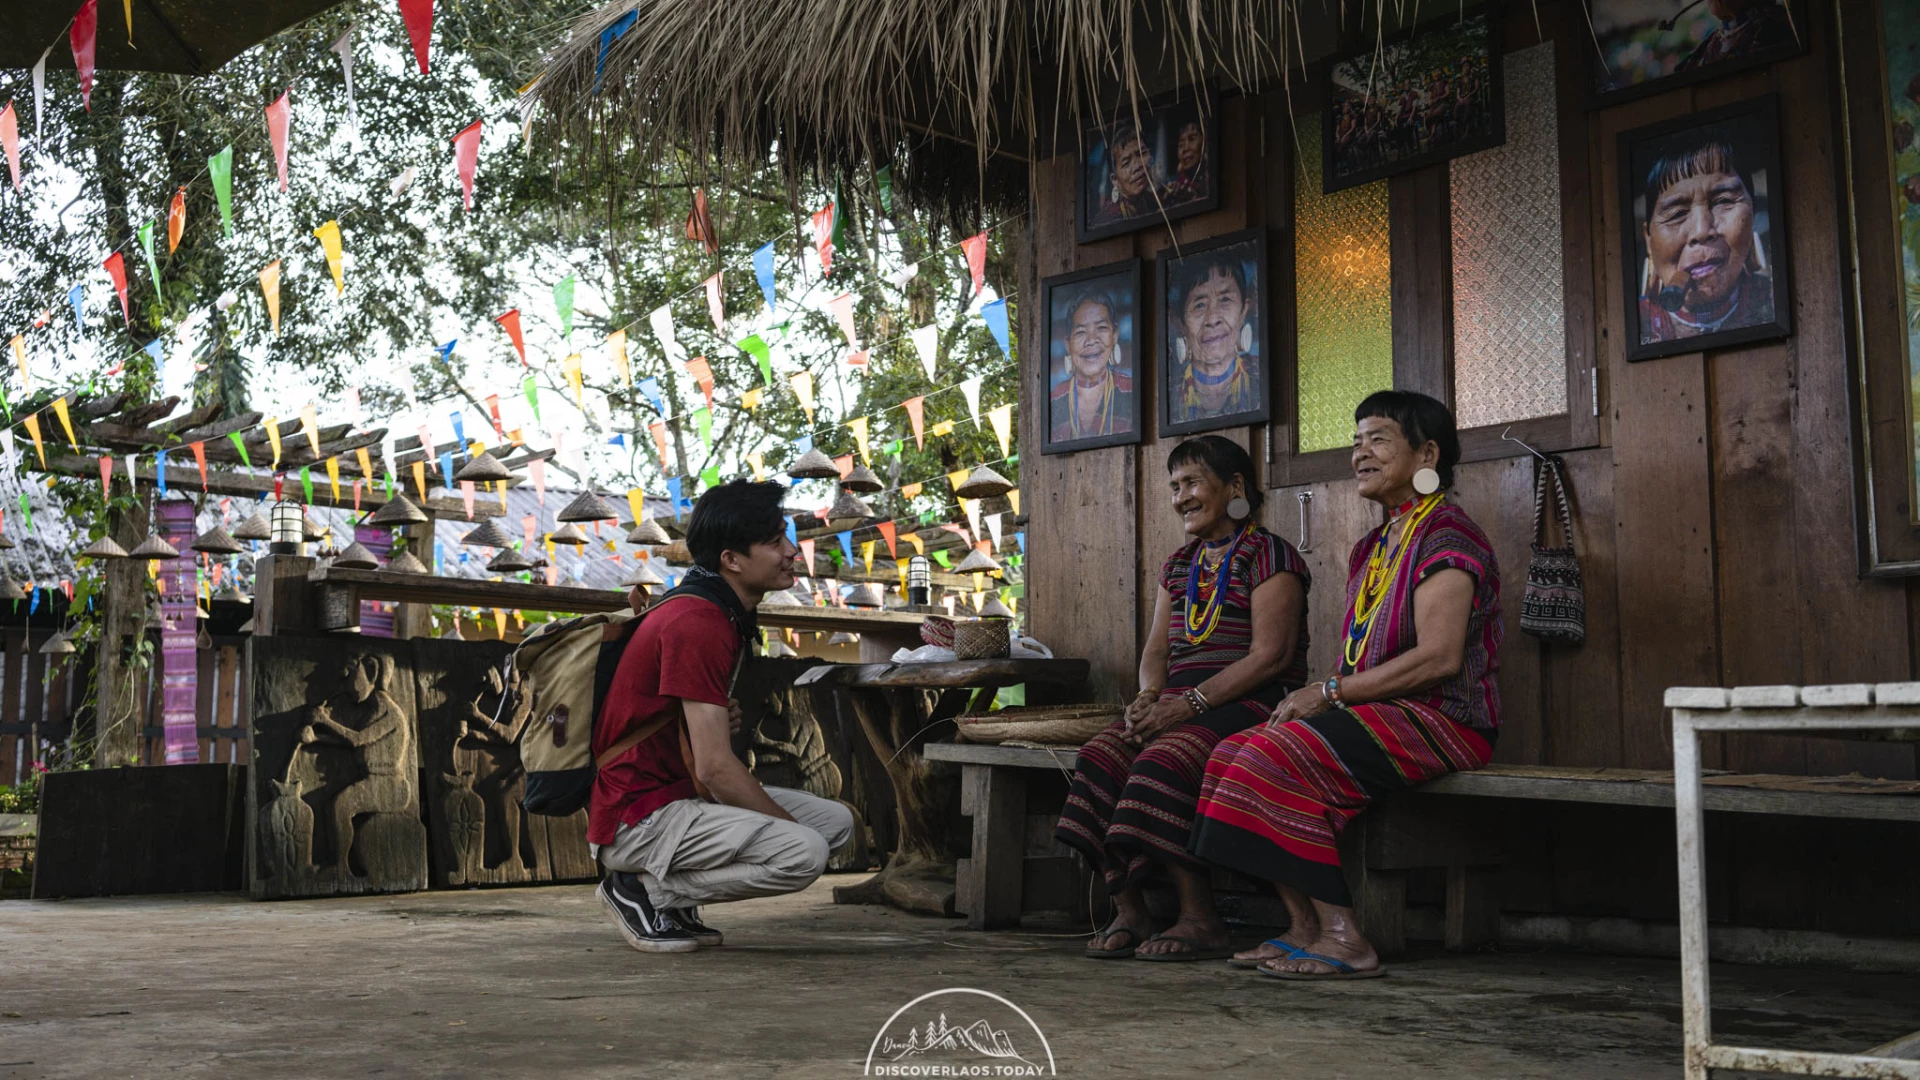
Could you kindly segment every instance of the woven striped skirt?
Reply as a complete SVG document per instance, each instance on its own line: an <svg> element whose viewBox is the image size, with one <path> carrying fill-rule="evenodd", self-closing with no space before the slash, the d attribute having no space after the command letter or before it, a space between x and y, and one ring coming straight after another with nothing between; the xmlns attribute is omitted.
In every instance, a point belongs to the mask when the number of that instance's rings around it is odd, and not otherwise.
<svg viewBox="0 0 1920 1080"><path fill-rule="evenodd" d="M1087 742L1080 751L1069 794L1055 831L1056 840L1081 853L1104 876L1109 891L1115 894L1143 883L1153 871L1155 858L1198 871L1207 869L1187 851L1197 799L1209 757L1223 739L1265 721L1276 703L1292 688L1276 685L1172 727L1144 747L1136 747L1121 737L1125 722L1117 722Z"/></svg>
<svg viewBox="0 0 1920 1080"><path fill-rule="evenodd" d="M1258 726L1223 739L1207 763L1190 850L1200 859L1258 878L1293 887L1315 899L1339 906L1353 905L1335 845L1342 828L1374 799L1446 773L1479 769L1490 760L1494 733L1461 726L1430 708L1401 700L1332 710L1273 729Z"/></svg>

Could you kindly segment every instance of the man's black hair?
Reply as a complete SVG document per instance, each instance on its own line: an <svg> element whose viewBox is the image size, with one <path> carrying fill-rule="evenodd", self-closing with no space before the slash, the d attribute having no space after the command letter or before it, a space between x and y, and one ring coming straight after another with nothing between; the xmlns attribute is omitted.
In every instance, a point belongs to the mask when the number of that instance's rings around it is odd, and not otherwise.
<svg viewBox="0 0 1920 1080"><path fill-rule="evenodd" d="M776 482L754 482L742 478L711 488L698 499L692 512L686 534L687 545L695 563L717 573L723 551L747 552L754 544L775 542L785 534L786 522L781 507L788 487Z"/></svg>
<svg viewBox="0 0 1920 1080"><path fill-rule="evenodd" d="M1243 493L1250 506L1249 517L1257 516L1264 500L1263 493L1256 479L1252 459L1245 449L1231 440L1217 435L1205 435L1181 441L1169 454L1167 466L1169 474L1182 465L1202 464L1224 485L1230 486L1234 475L1241 475L1244 487Z"/></svg>
<svg viewBox="0 0 1920 1080"><path fill-rule="evenodd" d="M1439 446L1439 458L1436 468L1443 488L1451 488L1454 481L1454 467L1460 458L1460 446L1454 417L1444 404L1430 396L1413 391L1383 390L1371 394L1360 403L1354 414L1355 423L1371 417L1393 420L1416 451L1430 440Z"/></svg>

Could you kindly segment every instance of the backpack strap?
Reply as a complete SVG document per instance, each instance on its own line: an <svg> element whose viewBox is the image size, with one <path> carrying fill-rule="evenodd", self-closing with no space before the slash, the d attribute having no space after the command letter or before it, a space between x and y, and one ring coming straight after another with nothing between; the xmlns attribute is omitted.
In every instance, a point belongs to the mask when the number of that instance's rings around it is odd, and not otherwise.
<svg viewBox="0 0 1920 1080"><path fill-rule="evenodd" d="M597 770L604 770L622 755L663 729L674 717L669 713L644 722L596 756L594 762Z"/></svg>

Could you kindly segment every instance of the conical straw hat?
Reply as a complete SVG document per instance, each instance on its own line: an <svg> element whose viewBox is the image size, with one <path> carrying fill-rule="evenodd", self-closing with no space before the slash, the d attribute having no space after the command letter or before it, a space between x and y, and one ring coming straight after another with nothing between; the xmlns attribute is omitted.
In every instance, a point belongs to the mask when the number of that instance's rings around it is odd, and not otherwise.
<svg viewBox="0 0 1920 1080"><path fill-rule="evenodd" d="M232 531L231 535L235 540L264 541L272 539L270 525L264 513L256 511Z"/></svg>
<svg viewBox="0 0 1920 1080"><path fill-rule="evenodd" d="M469 481L485 483L509 479L514 475L502 462L491 453L483 453L474 456L452 475L455 482Z"/></svg>
<svg viewBox="0 0 1920 1080"><path fill-rule="evenodd" d="M391 572L414 574L428 574L428 568L410 551L403 551L402 553L391 558L385 568Z"/></svg>
<svg viewBox="0 0 1920 1080"><path fill-rule="evenodd" d="M332 565L339 568L374 570L379 569L379 562L372 552L357 541L352 543L334 558Z"/></svg>
<svg viewBox="0 0 1920 1080"><path fill-rule="evenodd" d="M550 533L548 539L554 543L576 546L586 546L589 542L588 537L575 525L567 523Z"/></svg>
<svg viewBox="0 0 1920 1080"><path fill-rule="evenodd" d="M190 546L192 550L212 554L234 554L242 552L246 549L223 527L216 524L194 540Z"/></svg>
<svg viewBox="0 0 1920 1080"><path fill-rule="evenodd" d="M955 568L955 572L961 573L976 572L989 572L999 570L1000 566L993 558L982 551L975 549Z"/></svg>
<svg viewBox="0 0 1920 1080"><path fill-rule="evenodd" d="M137 558L159 560L179 559L180 553L165 540L156 534L150 536L129 554L129 558Z"/></svg>
<svg viewBox="0 0 1920 1080"><path fill-rule="evenodd" d="M665 584L665 579L650 565L650 561L644 560L620 583L623 587L648 586L656 586Z"/></svg>
<svg viewBox="0 0 1920 1080"><path fill-rule="evenodd" d="M962 497L978 499L1005 494L1014 488L1014 484L988 466L982 465L975 468L956 490L956 494Z"/></svg>
<svg viewBox="0 0 1920 1080"><path fill-rule="evenodd" d="M617 520L618 514L614 507L592 490L588 490L581 493L556 515L557 520L564 523Z"/></svg>
<svg viewBox="0 0 1920 1080"><path fill-rule="evenodd" d="M662 545L672 543L671 538L657 520L649 519L634 526L625 538L627 543L640 545Z"/></svg>
<svg viewBox="0 0 1920 1080"><path fill-rule="evenodd" d="M128 553L110 537L104 536L91 544L79 554L82 556L97 559L120 558L126 558Z"/></svg>
<svg viewBox="0 0 1920 1080"><path fill-rule="evenodd" d="M511 539L492 519L488 519L462 537L461 544L468 546L479 546L497 548L508 548L511 544Z"/></svg>
<svg viewBox="0 0 1920 1080"><path fill-rule="evenodd" d="M366 519L366 524L390 527L425 523L431 518L406 496L396 494L393 498Z"/></svg>
<svg viewBox="0 0 1920 1080"><path fill-rule="evenodd" d="M857 520L866 520L875 516L874 511L865 501L851 491L843 488L828 512L828 521Z"/></svg>
<svg viewBox="0 0 1920 1080"><path fill-rule="evenodd" d="M533 569L533 564L519 552L511 548L506 548L499 552L487 565L488 571L498 573L510 573Z"/></svg>
<svg viewBox="0 0 1920 1080"><path fill-rule="evenodd" d="M838 478L840 474L838 469L830 458L817 448L811 448L787 469L787 475L795 479L818 478Z"/></svg>
<svg viewBox="0 0 1920 1080"><path fill-rule="evenodd" d="M884 489L884 482L865 464L856 463L843 482L843 487L852 491L864 493L878 492Z"/></svg>

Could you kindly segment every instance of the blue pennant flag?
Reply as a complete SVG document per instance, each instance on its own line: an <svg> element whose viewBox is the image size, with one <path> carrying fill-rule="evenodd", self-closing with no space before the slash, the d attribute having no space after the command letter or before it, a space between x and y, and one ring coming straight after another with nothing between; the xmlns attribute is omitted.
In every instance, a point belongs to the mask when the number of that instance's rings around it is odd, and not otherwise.
<svg viewBox="0 0 1920 1080"><path fill-rule="evenodd" d="M649 376L638 381L637 386L661 417L665 417L667 413L658 380Z"/></svg>
<svg viewBox="0 0 1920 1080"><path fill-rule="evenodd" d="M457 410L449 414L455 435L455 440L461 449L462 456L470 456L466 449L468 445L464 435L463 413Z"/></svg>
<svg viewBox="0 0 1920 1080"><path fill-rule="evenodd" d="M155 466L157 490L160 495L164 496L168 493L166 471L167 449L156 450L156 461Z"/></svg>
<svg viewBox="0 0 1920 1080"><path fill-rule="evenodd" d="M40 603L41 595L41 588L36 586L32 589L30 601L29 614L35 613Z"/></svg>
<svg viewBox="0 0 1920 1080"><path fill-rule="evenodd" d="M853 562L851 531L843 531L838 534L838 540L845 558L844 565L850 567Z"/></svg>
<svg viewBox="0 0 1920 1080"><path fill-rule="evenodd" d="M785 518L785 527L786 537L788 541L796 546L798 545L797 527L795 521L792 517Z"/></svg>
<svg viewBox="0 0 1920 1080"><path fill-rule="evenodd" d="M674 516L678 519L681 515L681 506L683 501L682 486L682 478L675 477L667 479L666 484L670 502L673 508Z"/></svg>
<svg viewBox="0 0 1920 1080"><path fill-rule="evenodd" d="M1011 358L1010 346L1009 325L1005 297L981 306L980 315L986 323L1003 354Z"/></svg>
<svg viewBox="0 0 1920 1080"><path fill-rule="evenodd" d="M439 362L444 364L449 363L450 354L457 344L458 338L450 340L442 346L437 347L438 357Z"/></svg>
<svg viewBox="0 0 1920 1080"><path fill-rule="evenodd" d="M453 454L451 450L440 454L440 461L445 487L451 490L454 486L453 475L454 471L453 462Z"/></svg>
<svg viewBox="0 0 1920 1080"><path fill-rule="evenodd" d="M444 550L443 545L440 541L435 541L434 546L434 568L437 569L444 562Z"/></svg>
<svg viewBox="0 0 1920 1080"><path fill-rule="evenodd" d="M752 260L757 279L766 301L769 310L777 310L777 304L775 287L773 242L768 242L753 252Z"/></svg>
<svg viewBox="0 0 1920 1080"><path fill-rule="evenodd" d="M1023 555L1025 552L1025 539L1024 530L1015 534L1015 538Z"/></svg>
<svg viewBox="0 0 1920 1080"><path fill-rule="evenodd" d="M806 434L794 440L794 444L796 449L796 457L803 456L813 449L813 438L811 434Z"/></svg>
<svg viewBox="0 0 1920 1080"><path fill-rule="evenodd" d="M637 8L621 16L600 33L599 48L596 60L594 81L592 91L594 95L598 93L606 59L612 43L630 31L637 23L639 15Z"/></svg>
<svg viewBox="0 0 1920 1080"><path fill-rule="evenodd" d="M83 309L85 292L83 284L76 284L68 293L67 299L73 311L76 328L76 332L84 335L84 320Z"/></svg>
<svg viewBox="0 0 1920 1080"><path fill-rule="evenodd" d="M607 444L618 446L625 450L626 446L624 433L618 433L607 440Z"/></svg>
<svg viewBox="0 0 1920 1080"><path fill-rule="evenodd" d="M157 367L163 364L163 353L164 339L156 338L143 347L152 359Z"/></svg>

